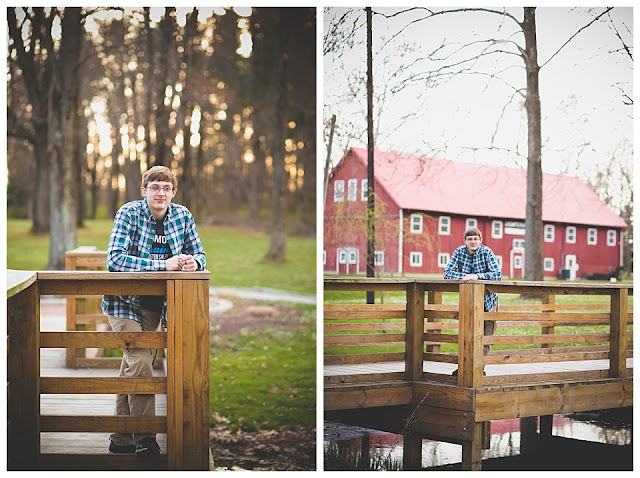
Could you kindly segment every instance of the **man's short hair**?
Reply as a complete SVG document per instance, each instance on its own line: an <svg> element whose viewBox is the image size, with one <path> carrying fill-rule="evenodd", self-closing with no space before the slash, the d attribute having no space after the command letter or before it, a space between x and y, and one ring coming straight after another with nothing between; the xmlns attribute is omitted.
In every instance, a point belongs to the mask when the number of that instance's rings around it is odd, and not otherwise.
<svg viewBox="0 0 640 478"><path fill-rule="evenodd" d="M480 230L477 228L474 227L467 229L464 234L464 239L467 240L465 239L469 236L478 236L482 241L482 234Z"/></svg>
<svg viewBox="0 0 640 478"><path fill-rule="evenodd" d="M157 181L164 182L171 182L174 188L178 187L177 186L177 181L175 177L169 168L165 166L154 166L145 172L142 177L142 187L145 188L149 182Z"/></svg>

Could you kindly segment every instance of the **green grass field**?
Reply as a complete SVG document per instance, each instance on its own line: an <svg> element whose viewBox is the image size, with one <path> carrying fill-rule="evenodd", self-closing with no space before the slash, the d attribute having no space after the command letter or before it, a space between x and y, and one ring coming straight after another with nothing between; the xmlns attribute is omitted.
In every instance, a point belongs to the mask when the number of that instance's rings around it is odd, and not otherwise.
<svg viewBox="0 0 640 478"><path fill-rule="evenodd" d="M239 428L247 430L274 429L280 427L311 426L316 423L316 356L316 318L315 307L300 307L300 326L297 330L281 331L269 329L256 332L244 329L240 339L224 338L212 346L210 365L210 412L211 422L235 430Z"/></svg>
<svg viewBox="0 0 640 478"><path fill-rule="evenodd" d="M315 294L316 290L316 242L314 237L290 237L287 241L287 260L283 263L272 263L263 259L269 247L270 238L267 232L250 231L239 228L201 226L197 228L207 256L207 269L212 272L211 286L225 286L248 287L259 286ZM7 268L25 270L42 270L47 266L49 250L49 237L45 235L34 236L29 234L31 223L27 220L10 219L7 223ZM106 250L113 222L109 220L86 220L86 227L77 230L77 246L94 246L101 250Z"/></svg>

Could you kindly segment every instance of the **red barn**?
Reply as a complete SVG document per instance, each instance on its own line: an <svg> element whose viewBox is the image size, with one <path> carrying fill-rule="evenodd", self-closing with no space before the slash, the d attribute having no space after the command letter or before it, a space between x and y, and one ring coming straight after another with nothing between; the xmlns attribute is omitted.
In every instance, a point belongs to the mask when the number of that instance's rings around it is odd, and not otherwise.
<svg viewBox="0 0 640 478"><path fill-rule="evenodd" d="M483 242L493 250L507 278L522 278L524 271L526 188L526 170L464 163L389 152L375 151L376 240L375 251L375 270L385 275L441 274L453 250L463 243L463 233L468 227L475 226L483 232ZM543 256L545 277L558 277L560 272L573 278L612 274L622 262L621 234L627 225L579 178L545 173L543 177ZM329 274L366 274L366 228L367 154L366 149L350 148L330 174L324 210L324 273Z"/></svg>

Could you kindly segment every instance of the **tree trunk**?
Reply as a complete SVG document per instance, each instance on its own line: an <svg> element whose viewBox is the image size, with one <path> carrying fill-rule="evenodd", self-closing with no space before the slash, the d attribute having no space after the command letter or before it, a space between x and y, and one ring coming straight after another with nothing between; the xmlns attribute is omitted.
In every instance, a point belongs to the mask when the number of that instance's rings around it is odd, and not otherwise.
<svg viewBox="0 0 640 478"><path fill-rule="evenodd" d="M528 125L528 158L527 181L527 194L525 228L525 268L524 279L532 281L543 281L543 265L542 242L543 233L542 214L542 176L541 153L541 111L539 91L539 66L537 60L537 47L535 13L535 7L525 7L524 12L524 19L522 26L525 38L525 50L523 54L526 66L527 80L527 92L525 104L527 113Z"/></svg>
<svg viewBox="0 0 640 478"><path fill-rule="evenodd" d="M276 102L277 108L275 118L275 127L273 161L272 217L271 238L270 248L265 257L268 261L286 261L286 216L287 212L286 201L285 148L286 129L285 124L288 108L287 86L288 82L288 26L285 20L281 20L282 27L280 31L280 50L281 60L280 83Z"/></svg>
<svg viewBox="0 0 640 478"><path fill-rule="evenodd" d="M50 92L50 140L49 147L52 154L51 175L51 228L49 262L46 269L65 269L65 252L76 247L76 217L77 195L74 179L74 155L75 143L74 139L78 126L78 70L82 38L81 8L67 6L62 17L62 37L58 60Z"/></svg>
<svg viewBox="0 0 640 478"><path fill-rule="evenodd" d="M366 273L367 277L374 277L375 273L374 268L375 238L375 210L374 187L375 182L374 169L374 143L373 120L373 78L372 67L373 63L372 58L372 12L370 7L366 7L367 19L367 131L368 135L367 154L368 158L367 171L368 184L367 205L367 260ZM375 298L374 291L368 291L366 295L368 304L373 304Z"/></svg>

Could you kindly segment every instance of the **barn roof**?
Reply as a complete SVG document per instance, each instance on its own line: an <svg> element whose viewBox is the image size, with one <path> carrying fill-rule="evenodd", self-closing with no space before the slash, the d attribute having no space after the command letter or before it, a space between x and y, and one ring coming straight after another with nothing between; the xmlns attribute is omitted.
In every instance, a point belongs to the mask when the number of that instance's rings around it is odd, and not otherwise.
<svg viewBox="0 0 640 478"><path fill-rule="evenodd" d="M400 153L374 151L375 175L378 181L400 208L471 216L494 217L525 220L527 176L526 170L428 158ZM627 224L617 215L579 178L575 177L543 173L543 202L542 219L546 222L565 223L625 228ZM367 149L351 148L342 160L352 156L367 164Z"/></svg>

